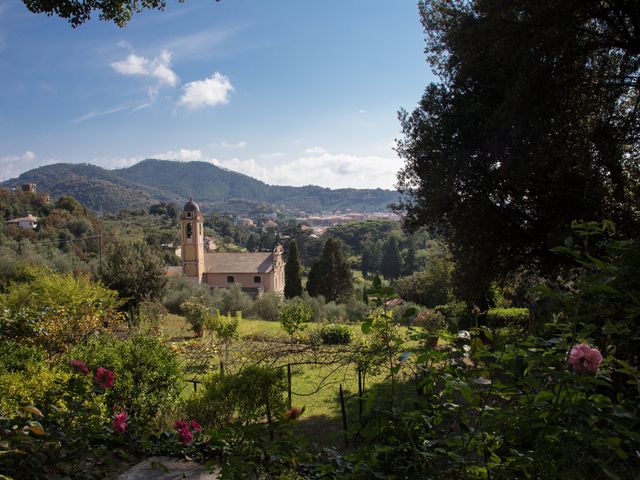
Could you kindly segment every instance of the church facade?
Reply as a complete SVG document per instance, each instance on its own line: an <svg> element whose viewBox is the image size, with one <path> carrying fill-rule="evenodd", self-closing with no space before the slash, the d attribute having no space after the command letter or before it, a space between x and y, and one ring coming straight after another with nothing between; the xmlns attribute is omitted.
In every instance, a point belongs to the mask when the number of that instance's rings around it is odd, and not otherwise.
<svg viewBox="0 0 640 480"><path fill-rule="evenodd" d="M272 291L280 294L284 294L284 269L283 248L279 245L271 252L229 253L205 253L205 245L203 217L199 207L192 199L185 204L181 215L182 275L197 283L204 284L214 288L230 288L237 284L241 286L242 290L255 298L266 292Z"/></svg>

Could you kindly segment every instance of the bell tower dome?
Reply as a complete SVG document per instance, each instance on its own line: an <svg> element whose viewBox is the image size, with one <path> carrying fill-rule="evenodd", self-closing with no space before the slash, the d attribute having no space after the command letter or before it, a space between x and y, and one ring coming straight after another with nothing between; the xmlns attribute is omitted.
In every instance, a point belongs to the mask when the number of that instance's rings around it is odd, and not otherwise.
<svg viewBox="0 0 640 480"><path fill-rule="evenodd" d="M182 263L182 271L184 276L189 277L198 283L201 283L204 272L204 244L203 221L203 216L198 205L191 199L185 204L181 217Z"/></svg>

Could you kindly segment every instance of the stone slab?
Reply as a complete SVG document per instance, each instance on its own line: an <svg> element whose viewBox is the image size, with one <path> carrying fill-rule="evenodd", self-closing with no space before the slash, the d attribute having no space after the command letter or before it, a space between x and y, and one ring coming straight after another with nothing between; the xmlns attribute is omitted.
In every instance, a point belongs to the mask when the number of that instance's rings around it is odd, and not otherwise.
<svg viewBox="0 0 640 480"><path fill-rule="evenodd" d="M194 480L217 480L219 476L218 472L210 472L203 466L195 462L186 460L168 457L150 457L135 465L121 475L117 477L117 480L175 480L179 479Z"/></svg>

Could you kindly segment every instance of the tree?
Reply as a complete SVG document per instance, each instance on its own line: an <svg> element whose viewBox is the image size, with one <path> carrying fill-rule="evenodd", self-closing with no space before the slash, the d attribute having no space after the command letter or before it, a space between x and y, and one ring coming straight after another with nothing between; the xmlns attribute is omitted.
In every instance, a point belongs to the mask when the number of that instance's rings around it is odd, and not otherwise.
<svg viewBox="0 0 640 480"><path fill-rule="evenodd" d="M89 20L94 12L99 12L99 18L104 21L110 21L123 28L131 19L134 13L139 13L145 10L164 10L166 6L166 0L49 0L22 0L26 7L34 13L44 13L50 16L57 16L67 20L75 28ZM177 0L181 3L186 0Z"/></svg>
<svg viewBox="0 0 640 480"><path fill-rule="evenodd" d="M381 251L379 244L368 239L362 243L361 269L363 276L367 276L371 273L379 273L380 269Z"/></svg>
<svg viewBox="0 0 640 480"><path fill-rule="evenodd" d="M403 134L396 149L406 162L398 177L398 187L405 197L398 207L409 227L427 226L450 243L458 265L458 286L467 299L477 299L486 293L492 280L520 268L547 273L556 270L560 259L549 251L568 236L573 219L611 218L628 231L638 230L640 108L639 104L640 30L633 28L640 20L640 11L635 2L600 2L593 0L571 0L560 2L532 2L528 0L423 0L420 9L427 40L426 54L439 80L429 85L414 113L400 112Z"/></svg>
<svg viewBox="0 0 640 480"><path fill-rule="evenodd" d="M338 302L347 300L351 294L353 289L353 281L350 266L344 254L342 241L328 237L323 248L322 254L314 261L310 270L307 282L307 290L311 296L315 297L320 295L324 296L327 302L334 301Z"/></svg>
<svg viewBox="0 0 640 480"><path fill-rule="evenodd" d="M386 279L395 279L399 277L403 269L401 256L397 238L394 235L390 236L385 244L380 265L380 272Z"/></svg>
<svg viewBox="0 0 640 480"><path fill-rule="evenodd" d="M284 294L286 298L292 298L301 295L302 293L301 272L300 262L297 245L297 242L294 240L289 243L289 253L285 267L285 283Z"/></svg>
<svg viewBox="0 0 640 480"><path fill-rule="evenodd" d="M301 301L297 300L291 303L287 303L282 305L279 311L278 318L283 329L292 337L297 331L300 331L306 328L305 322L306 323L310 322L313 316L313 312L312 308Z"/></svg>
<svg viewBox="0 0 640 480"><path fill-rule="evenodd" d="M105 285L118 291L121 297L126 301L125 309L134 309L141 301L160 299L164 291L166 282L165 271L165 266L160 256L156 255L148 245L141 243L114 242L110 247L105 257L100 274L100 278Z"/></svg>

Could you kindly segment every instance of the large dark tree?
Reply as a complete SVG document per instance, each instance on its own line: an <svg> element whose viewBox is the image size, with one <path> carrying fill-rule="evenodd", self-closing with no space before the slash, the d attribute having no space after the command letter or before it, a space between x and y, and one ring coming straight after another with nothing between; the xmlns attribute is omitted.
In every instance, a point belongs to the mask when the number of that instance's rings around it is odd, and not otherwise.
<svg viewBox="0 0 640 480"><path fill-rule="evenodd" d="M313 263L310 270L307 282L307 290L311 296L316 296L320 295L324 296L327 301L346 301L352 293L353 289L353 281L350 266L344 254L344 248L341 241L333 238L328 238L324 245L322 253Z"/></svg>
<svg viewBox="0 0 640 480"><path fill-rule="evenodd" d="M287 299L302 295L301 270L300 260L298 252L297 242L294 240L289 243L289 252L285 266L285 283L284 294Z"/></svg>
<svg viewBox="0 0 640 480"><path fill-rule="evenodd" d="M401 274L403 269L402 260L397 238L392 235L386 240L380 264L380 272L386 279L397 279Z"/></svg>
<svg viewBox="0 0 640 480"><path fill-rule="evenodd" d="M398 188L407 195L399 207L409 226L426 225L448 241L457 260L459 285L468 300L481 300L491 281L521 268L544 273L556 269L559 258L549 251L567 236L572 219L612 219L629 232L638 227L639 175L638 133L639 129L640 3L636 1L551 0L425 0L419 5L427 40L426 52L439 81L428 86L417 109L400 114L404 135L396 148L406 163L399 175Z"/></svg>

